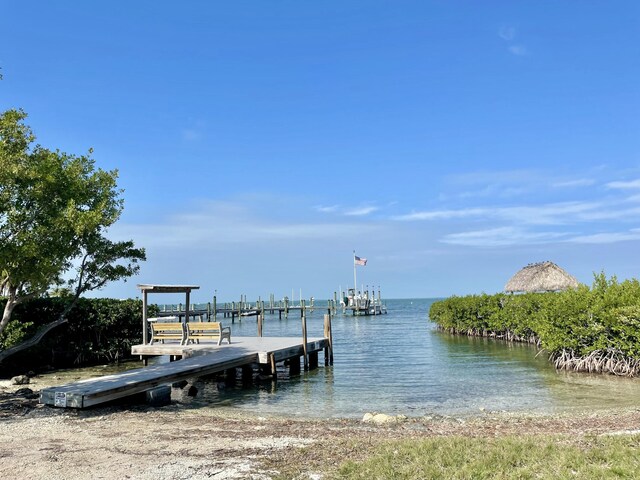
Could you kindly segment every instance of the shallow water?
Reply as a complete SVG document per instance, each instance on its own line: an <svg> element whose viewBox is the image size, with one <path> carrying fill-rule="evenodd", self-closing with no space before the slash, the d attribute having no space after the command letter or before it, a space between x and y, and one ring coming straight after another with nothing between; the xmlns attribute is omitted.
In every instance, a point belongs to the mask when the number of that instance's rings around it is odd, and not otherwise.
<svg viewBox="0 0 640 480"><path fill-rule="evenodd" d="M334 365L289 378L286 370L280 371L277 383L263 381L262 385L245 388L239 386L227 387L214 381L199 383L200 391L194 399L181 394L180 401L195 407L239 409L261 414L292 415L306 417L344 417L359 418L366 412L373 411L413 416L436 415L467 415L485 411L535 412L546 413L574 410L588 410L639 405L640 380L608 376L556 372L544 354L538 355L536 347L493 340L453 336L439 332L427 318L431 299L387 300L388 314L374 317L358 317L337 315L333 320L334 346ZM301 326L299 315L292 314L288 319L279 320L277 315L265 317L264 336L300 336ZM232 324L232 333L237 336L255 336L256 322L252 316ZM322 336L323 310L319 309L307 318L309 336ZM231 325L230 319L223 319L223 323Z"/></svg>

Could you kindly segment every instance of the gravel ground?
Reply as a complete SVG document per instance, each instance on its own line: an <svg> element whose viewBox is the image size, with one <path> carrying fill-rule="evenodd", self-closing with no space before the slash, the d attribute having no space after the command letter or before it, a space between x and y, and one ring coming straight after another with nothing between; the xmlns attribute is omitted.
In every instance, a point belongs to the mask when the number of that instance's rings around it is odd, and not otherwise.
<svg viewBox="0 0 640 480"><path fill-rule="evenodd" d="M548 416L530 416L485 412L471 418L433 417L405 419L396 423L380 425L351 420L300 420L221 413L211 409L192 409L176 404L156 408L143 405L121 405L81 410L56 409L38 404L37 391L42 385L9 386L7 381L0 384L0 478L43 479L60 478L131 479L260 479L281 478L322 479L347 458L364 458L377 443L390 439L403 439L451 435L480 436L558 434L585 435L612 434L640 430L640 409L632 409ZM33 393L20 389L25 387L32 389Z"/></svg>

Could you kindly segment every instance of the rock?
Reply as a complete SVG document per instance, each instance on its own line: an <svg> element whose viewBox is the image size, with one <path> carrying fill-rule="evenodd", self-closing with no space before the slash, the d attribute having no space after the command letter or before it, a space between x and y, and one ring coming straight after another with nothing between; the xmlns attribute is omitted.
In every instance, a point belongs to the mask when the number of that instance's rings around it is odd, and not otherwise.
<svg viewBox="0 0 640 480"><path fill-rule="evenodd" d="M14 385L22 385L29 384L30 382L30 378L26 375L20 375L12 378L11 379L11 384Z"/></svg>
<svg viewBox="0 0 640 480"><path fill-rule="evenodd" d="M184 389L188 384L189 383L185 380L181 380L183 381L174 382L172 385L173 388Z"/></svg>
<svg viewBox="0 0 640 480"><path fill-rule="evenodd" d="M374 414L368 412L364 414L362 421L365 423L371 422L373 418Z"/></svg>
<svg viewBox="0 0 640 480"><path fill-rule="evenodd" d="M404 415L400 415L394 416L382 413L377 413L365 413L362 420L365 423L388 424L401 422L406 420L408 418Z"/></svg>
<svg viewBox="0 0 640 480"><path fill-rule="evenodd" d="M20 396L26 397L27 398L31 398L34 394L33 390L29 388L21 388L15 391L15 395Z"/></svg>
<svg viewBox="0 0 640 480"><path fill-rule="evenodd" d="M383 413L380 413L373 416L372 421L377 424L393 423L397 422L396 417L388 415Z"/></svg>

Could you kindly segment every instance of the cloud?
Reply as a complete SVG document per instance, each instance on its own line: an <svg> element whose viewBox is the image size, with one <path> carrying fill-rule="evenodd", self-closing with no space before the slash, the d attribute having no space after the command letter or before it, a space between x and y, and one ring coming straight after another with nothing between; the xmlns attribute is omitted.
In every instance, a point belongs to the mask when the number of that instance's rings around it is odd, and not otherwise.
<svg viewBox="0 0 640 480"><path fill-rule="evenodd" d="M581 178L579 179L562 181L556 182L551 184L552 187L559 188L567 188L593 186L596 182L592 179Z"/></svg>
<svg viewBox="0 0 640 480"><path fill-rule="evenodd" d="M504 26L499 29L498 35L503 39L507 41L510 41L514 39L516 35L516 31L515 27L509 26Z"/></svg>
<svg viewBox="0 0 640 480"><path fill-rule="evenodd" d="M519 45L512 45L508 47L508 51L514 55L519 56L523 56L528 54L528 52L525 46L521 45L517 44Z"/></svg>
<svg viewBox="0 0 640 480"><path fill-rule="evenodd" d="M512 54L518 56L522 56L528 54L527 50L525 46L521 44L514 44L513 41L515 39L517 32L516 28L512 26L502 26L498 32L498 36L506 42L508 46L508 51Z"/></svg>
<svg viewBox="0 0 640 480"><path fill-rule="evenodd" d="M405 221L436 220L446 220L463 218L474 217L489 216L493 212L489 209L481 208L469 208L467 209L458 209L440 210L417 212L393 217L394 220Z"/></svg>
<svg viewBox="0 0 640 480"><path fill-rule="evenodd" d="M185 141L190 142L198 140L202 137L202 133L200 131L193 129L183 129L181 133L182 139Z"/></svg>
<svg viewBox="0 0 640 480"><path fill-rule="evenodd" d="M379 230L381 226L370 224L340 222L284 221L265 218L257 213L255 206L231 202L215 201L201 204L198 210L187 213L179 213L167 216L151 224L119 222L113 226L110 232L115 239L133 239L137 244L150 248L177 248L181 249L196 248L204 250L242 244L266 244L270 242L294 241L333 238L339 239L370 233Z"/></svg>
<svg viewBox="0 0 640 480"><path fill-rule="evenodd" d="M600 233L578 236L567 239L566 242L585 244L605 244L616 243L624 241L631 241L640 240L640 228L632 229L626 232L612 232Z"/></svg>
<svg viewBox="0 0 640 480"><path fill-rule="evenodd" d="M349 216L365 216L378 210L379 210L379 208L374 206L360 206L362 207L358 207L344 211L344 215Z"/></svg>
<svg viewBox="0 0 640 480"><path fill-rule="evenodd" d="M325 206L320 205L315 207L314 207L316 211L324 213L328 213L335 212L341 207L339 205Z"/></svg>
<svg viewBox="0 0 640 480"><path fill-rule="evenodd" d="M640 178L635 180L627 181L616 181L605 184L606 187L610 189L620 189L624 190L629 189L640 189Z"/></svg>
<svg viewBox="0 0 640 480"><path fill-rule="evenodd" d="M481 219L498 219L521 224L542 225L551 225L570 224L582 219L586 219L588 215L603 207L602 203L594 202L563 202L531 206L491 207L456 209L415 212L394 217L394 220L405 221L432 220L446 220L475 217Z"/></svg>
<svg viewBox="0 0 640 480"><path fill-rule="evenodd" d="M190 118L185 121L188 125L181 129L180 133L183 141L188 142L194 142L199 140L203 138L206 127L205 122L199 119Z"/></svg>
<svg viewBox="0 0 640 480"><path fill-rule="evenodd" d="M566 235L565 233L551 232L533 232L518 228L510 227L500 227L496 228L445 235L440 242L456 245L479 247L490 247L509 246L519 244L536 244L547 243L560 239Z"/></svg>

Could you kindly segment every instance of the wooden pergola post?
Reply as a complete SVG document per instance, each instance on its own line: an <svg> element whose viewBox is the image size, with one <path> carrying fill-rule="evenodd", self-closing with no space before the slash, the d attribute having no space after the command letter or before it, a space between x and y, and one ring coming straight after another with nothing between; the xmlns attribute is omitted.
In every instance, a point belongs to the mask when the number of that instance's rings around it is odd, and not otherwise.
<svg viewBox="0 0 640 480"><path fill-rule="evenodd" d="M143 345L146 345L148 342L147 314L148 316L147 307L147 301L148 299L146 290L143 290L143 302L142 309L143 307L142 320Z"/></svg>
<svg viewBox="0 0 640 480"><path fill-rule="evenodd" d="M143 284L136 285L142 292L143 309L142 320L142 334L143 344L146 345L148 344L148 293L185 293L186 297L185 312L185 317L184 321L187 322L190 314L190 294L191 290L199 289L199 286L191 285L165 285Z"/></svg>

